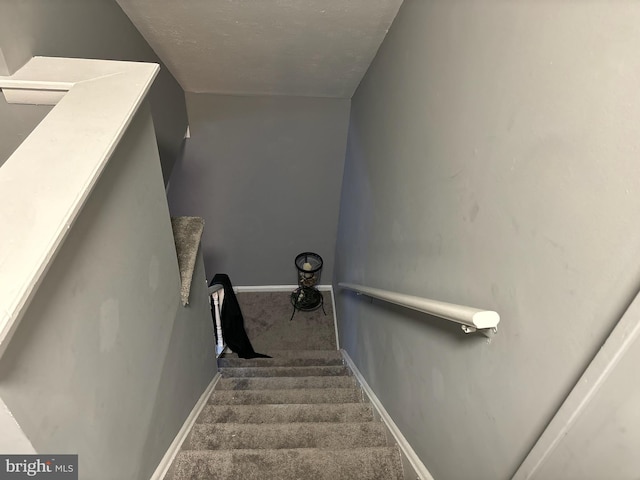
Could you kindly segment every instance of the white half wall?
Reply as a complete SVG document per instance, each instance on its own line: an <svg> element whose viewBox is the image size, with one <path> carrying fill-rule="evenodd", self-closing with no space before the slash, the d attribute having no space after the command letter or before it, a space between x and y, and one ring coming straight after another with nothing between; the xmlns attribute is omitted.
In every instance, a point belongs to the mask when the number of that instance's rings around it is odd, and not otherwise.
<svg viewBox="0 0 640 480"><path fill-rule="evenodd" d="M164 175L167 181L181 148L184 131L187 125L186 109L183 90L146 41L115 1L107 0L3 0L0 4L0 75L12 75L34 56L103 59L160 63L161 69L151 89L149 97L158 147ZM0 110L0 130L13 129L12 123L16 121L16 113Z"/></svg>
<svg viewBox="0 0 640 480"><path fill-rule="evenodd" d="M212 323L207 297L203 263L200 255L192 288L190 306L181 307L178 265L150 111L145 102L125 133L33 297L0 362L0 396L37 452L79 454L81 477L99 480L150 478L196 401L216 374Z"/></svg>
<svg viewBox="0 0 640 480"><path fill-rule="evenodd" d="M512 480L541 480L557 478L567 479L598 480L608 478L619 480L635 480L640 472L640 458L637 453L640 445L640 413L637 407L640 403L640 384L637 371L640 360L640 293L631 304L616 327L585 372L514 476Z"/></svg>

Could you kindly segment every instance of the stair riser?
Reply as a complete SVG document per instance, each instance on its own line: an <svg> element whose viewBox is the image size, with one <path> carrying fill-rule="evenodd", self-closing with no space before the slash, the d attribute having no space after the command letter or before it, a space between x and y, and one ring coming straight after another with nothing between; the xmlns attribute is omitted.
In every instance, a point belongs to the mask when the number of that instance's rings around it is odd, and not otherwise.
<svg viewBox="0 0 640 480"><path fill-rule="evenodd" d="M249 405L226 406L206 405L197 423L268 423L307 422L366 422L374 420L371 405L364 404L339 404L295 405Z"/></svg>
<svg viewBox="0 0 640 480"><path fill-rule="evenodd" d="M363 401L363 395L361 391L355 388L349 389L329 389L308 389L286 390L265 390L237 391L229 390L215 391L209 400L208 404L223 405L241 405L264 404L307 404L330 403L355 403Z"/></svg>
<svg viewBox="0 0 640 480"><path fill-rule="evenodd" d="M387 446L387 439L382 425L376 422L352 424L348 423L332 424L315 423L276 425L252 424L247 425L239 424L196 424L188 442L182 447L186 450L218 450L241 449L282 449L305 448L344 448L377 447Z"/></svg>
<svg viewBox="0 0 640 480"><path fill-rule="evenodd" d="M402 480L401 460L397 449L383 447L379 448L349 449L345 450L321 449L267 450L198 451L184 451L178 454L173 470L175 478L184 479L233 480L298 479L331 480Z"/></svg>
<svg viewBox="0 0 640 480"><path fill-rule="evenodd" d="M332 376L312 377L282 377L260 378L224 378L220 379L215 390L256 390L279 389L329 388L347 388L356 387L357 383L354 377L348 376Z"/></svg>
<svg viewBox="0 0 640 480"><path fill-rule="evenodd" d="M271 377L321 376L346 376L351 374L346 366L310 366L308 367L257 367L235 368L221 368L219 371L222 377L226 378Z"/></svg>

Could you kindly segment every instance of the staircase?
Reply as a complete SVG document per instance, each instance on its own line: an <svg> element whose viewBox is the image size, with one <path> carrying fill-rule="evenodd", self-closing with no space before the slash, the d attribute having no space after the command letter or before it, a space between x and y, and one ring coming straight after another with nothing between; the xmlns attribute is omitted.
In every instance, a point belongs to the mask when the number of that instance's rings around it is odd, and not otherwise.
<svg viewBox="0 0 640 480"><path fill-rule="evenodd" d="M178 455L164 480L221 479L228 480L402 480L403 476L399 448L388 443L384 425L375 419L372 409L338 351L292 351L270 352L275 358L247 360L228 357L217 360L222 377Z"/></svg>

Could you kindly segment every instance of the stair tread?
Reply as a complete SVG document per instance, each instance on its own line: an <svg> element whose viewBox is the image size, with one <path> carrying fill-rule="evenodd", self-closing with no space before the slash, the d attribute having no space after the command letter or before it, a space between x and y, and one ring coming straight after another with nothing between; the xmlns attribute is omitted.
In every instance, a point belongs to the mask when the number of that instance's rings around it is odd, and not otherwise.
<svg viewBox="0 0 640 480"><path fill-rule="evenodd" d="M279 377L284 376L288 377L297 376L347 376L351 374L350 370L344 365L339 365L335 366L284 366L262 367L225 367L219 368L220 374L225 378L238 377L242 378L251 377Z"/></svg>
<svg viewBox="0 0 640 480"><path fill-rule="evenodd" d="M297 376L291 377L283 376L281 377L239 377L221 378L216 386L216 390L255 390L313 388L345 388L357 386L356 379L352 376Z"/></svg>
<svg viewBox="0 0 640 480"><path fill-rule="evenodd" d="M327 403L355 403L363 401L362 391L354 387L350 388L317 388L250 390L215 390L208 401L208 404L225 405L270 404L304 404Z"/></svg>
<svg viewBox="0 0 640 480"><path fill-rule="evenodd" d="M368 403L344 403L340 404L268 404L246 405L206 405L196 423L273 423L296 422L353 422L368 421L373 419L372 406Z"/></svg>
<svg viewBox="0 0 640 480"><path fill-rule="evenodd" d="M327 423L312 422L306 423L264 424L240 424L236 423L218 424L195 424L191 434L183 449L188 450L269 449L316 448L346 448L380 446L387 446L387 439L382 422L369 421L371 422Z"/></svg>
<svg viewBox="0 0 640 480"><path fill-rule="evenodd" d="M338 350L269 350L267 353L273 358L323 358L321 357L330 358L338 358L342 359L342 353ZM225 353L219 358L240 358L234 353Z"/></svg>
<svg viewBox="0 0 640 480"><path fill-rule="evenodd" d="M226 357L217 358L218 368L257 367L261 367L298 366L337 366L344 365L344 360L339 356L318 356L314 357L311 356L307 357L282 357L264 358L246 359Z"/></svg>
<svg viewBox="0 0 640 480"><path fill-rule="evenodd" d="M309 479L324 480L402 480L402 467L398 447L363 447L361 448L337 449L311 448L281 449L193 450L180 452L177 456L170 475L173 480L194 480L198 479L223 480Z"/></svg>
<svg viewBox="0 0 640 480"><path fill-rule="evenodd" d="M218 359L220 378L165 479L174 480L222 479L227 480L294 480L304 478L323 480L403 480L401 455L397 446L390 446L385 426L374 418L373 407L364 397L362 390L338 351L267 351L273 358L241 359L228 354Z"/></svg>

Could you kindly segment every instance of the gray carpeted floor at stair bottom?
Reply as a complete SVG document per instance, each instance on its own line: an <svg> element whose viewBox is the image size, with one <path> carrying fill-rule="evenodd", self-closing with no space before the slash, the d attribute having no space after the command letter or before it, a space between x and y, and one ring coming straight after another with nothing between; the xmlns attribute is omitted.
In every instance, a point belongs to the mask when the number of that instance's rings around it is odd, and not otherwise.
<svg viewBox="0 0 640 480"><path fill-rule="evenodd" d="M219 367L222 377L165 478L169 480L387 480L401 480L403 476L400 454L397 446L388 444L384 426L374 418L372 407L366 399L337 350L317 351L270 351L274 358L246 360L234 358L219 358Z"/></svg>
<svg viewBox="0 0 640 480"><path fill-rule="evenodd" d="M272 355L272 359L240 359L234 354L227 354L218 360L221 378L165 478L172 480L401 480L403 475L398 446L388 444L386 432L382 423L374 419L373 410L336 348L330 293L325 293L326 317L321 309L311 312L297 312L291 322L290 292L238 293L247 332L256 351Z"/></svg>

